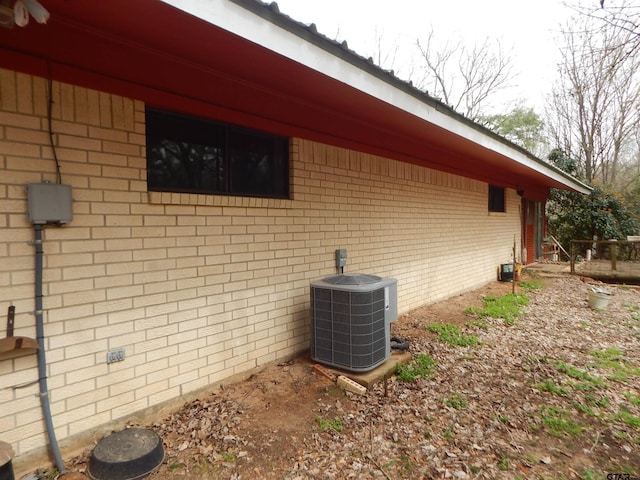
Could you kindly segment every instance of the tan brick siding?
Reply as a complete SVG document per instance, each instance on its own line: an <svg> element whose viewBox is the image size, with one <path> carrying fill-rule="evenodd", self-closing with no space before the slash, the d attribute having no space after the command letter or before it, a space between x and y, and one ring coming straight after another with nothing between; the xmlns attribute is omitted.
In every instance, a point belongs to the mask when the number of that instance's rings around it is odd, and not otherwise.
<svg viewBox="0 0 640 480"><path fill-rule="evenodd" d="M509 261L515 234L519 243L519 197L508 190L506 214L487 214L488 184L412 165L298 139L291 140L291 200L146 192L143 103L53 81L53 136L64 182L73 186L74 220L64 227L47 226L44 231L44 284L45 328L51 405L57 436L61 441L105 423L124 419L139 411L309 348L309 280L335 273L334 250L348 249L347 270L397 278L400 313L495 280L499 264ZM16 307L16 334L34 336L34 254L32 229L27 219L26 183L57 180L48 131L46 80L0 69L0 300L0 316L12 302ZM0 436L22 455L47 445L36 385L22 386L37 380L35 355L0 361ZM107 365L106 350L123 346L127 360Z"/></svg>

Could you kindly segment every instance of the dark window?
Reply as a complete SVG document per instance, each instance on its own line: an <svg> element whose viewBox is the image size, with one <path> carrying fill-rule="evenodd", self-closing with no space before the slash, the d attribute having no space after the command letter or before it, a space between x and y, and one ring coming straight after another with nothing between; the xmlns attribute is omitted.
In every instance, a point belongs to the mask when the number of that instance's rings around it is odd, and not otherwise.
<svg viewBox="0 0 640 480"><path fill-rule="evenodd" d="M491 185L489 185L488 208L489 212L506 212L505 203L505 190L503 187L499 187Z"/></svg>
<svg viewBox="0 0 640 480"><path fill-rule="evenodd" d="M162 191L287 198L289 191L288 162L288 142L287 138L193 117L147 108L146 114L147 166L147 182L149 190Z"/></svg>

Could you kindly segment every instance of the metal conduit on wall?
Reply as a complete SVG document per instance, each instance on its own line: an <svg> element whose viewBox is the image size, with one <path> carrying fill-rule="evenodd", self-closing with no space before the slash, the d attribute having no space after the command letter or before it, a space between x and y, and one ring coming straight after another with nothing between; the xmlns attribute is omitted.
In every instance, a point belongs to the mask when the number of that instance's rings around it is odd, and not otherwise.
<svg viewBox="0 0 640 480"><path fill-rule="evenodd" d="M72 199L70 186L58 183L54 184L46 182L39 184L31 184L27 185L28 209L29 219L34 226L35 266L35 303L36 339L39 347L37 352L39 393L41 406L48 436L50 451L59 472L65 472L65 467L59 449L52 420L47 382L47 369L45 349L44 321L43 316L43 229L45 224L52 224L61 225L70 222L72 218Z"/></svg>
<svg viewBox="0 0 640 480"><path fill-rule="evenodd" d="M54 458L56 466L59 472L65 472L65 467L59 449L52 420L47 383L46 361L44 337L43 306L43 257L42 234L43 226L40 224L34 224L35 238L34 237L35 253L35 307L36 329L36 337L39 347L37 352L38 366L38 377L40 401L48 435L51 453Z"/></svg>

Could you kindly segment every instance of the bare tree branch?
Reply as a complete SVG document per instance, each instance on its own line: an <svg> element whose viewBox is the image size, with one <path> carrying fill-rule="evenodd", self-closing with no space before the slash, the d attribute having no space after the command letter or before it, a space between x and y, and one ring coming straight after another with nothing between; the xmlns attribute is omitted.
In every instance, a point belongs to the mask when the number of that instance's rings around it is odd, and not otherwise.
<svg viewBox="0 0 640 480"><path fill-rule="evenodd" d="M460 39L448 40L442 45L437 44L433 30L430 30L424 40L417 39L416 43L423 63L423 75L418 84L419 88L425 89L431 94L461 113L472 119L478 119L490 100L498 92L508 87L513 77L513 59L505 54L499 42L493 47L488 37L484 42L468 47Z"/></svg>
<svg viewBox="0 0 640 480"><path fill-rule="evenodd" d="M434 33L432 29L427 35L426 42L423 46L419 39L416 42L418 48L425 63L425 72L422 78L418 84L421 88L428 91L434 96L442 99L443 102L457 109L460 99L455 103L451 97L451 91L453 88L454 76L449 70L451 66L454 53L460 49L460 40L455 44L451 44L449 40L441 49L436 49L434 42Z"/></svg>
<svg viewBox="0 0 640 480"><path fill-rule="evenodd" d="M567 5L580 15L593 19L592 27L594 32L603 29L612 29L621 31L629 34L625 41L628 56L635 55L640 49L640 6L633 2L623 0L614 4L610 1L600 0L599 7L595 5L588 7L581 5Z"/></svg>
<svg viewBox="0 0 640 480"><path fill-rule="evenodd" d="M594 18L587 16L581 16L573 19L563 33L564 44L559 69L560 77L554 86L549 107L551 132L557 145L571 156L578 159L580 164L579 173L588 181L599 180L605 184L615 184L620 172L632 154L632 139L639 126L640 80L637 72L640 64L636 56L629 56L627 46L631 33L617 28L594 28Z"/></svg>

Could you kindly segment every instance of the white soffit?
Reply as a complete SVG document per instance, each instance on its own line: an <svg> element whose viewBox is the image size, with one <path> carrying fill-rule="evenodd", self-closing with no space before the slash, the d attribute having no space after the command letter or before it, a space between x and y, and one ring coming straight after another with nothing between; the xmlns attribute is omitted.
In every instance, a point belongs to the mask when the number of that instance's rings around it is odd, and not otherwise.
<svg viewBox="0 0 640 480"><path fill-rule="evenodd" d="M293 33L274 24L236 4L227 0L160 0L167 4L266 48L390 104L422 119L489 149L582 193L589 193L589 188L577 181L568 179L565 175L550 168L491 136L450 116L439 111L430 105L419 101L413 96L368 73L354 65L307 41L303 41Z"/></svg>

